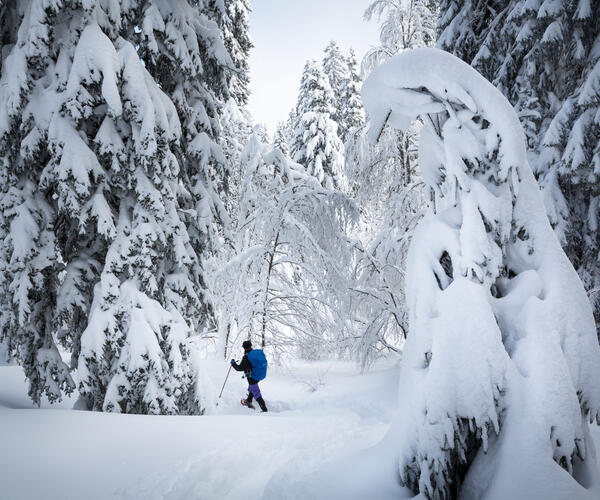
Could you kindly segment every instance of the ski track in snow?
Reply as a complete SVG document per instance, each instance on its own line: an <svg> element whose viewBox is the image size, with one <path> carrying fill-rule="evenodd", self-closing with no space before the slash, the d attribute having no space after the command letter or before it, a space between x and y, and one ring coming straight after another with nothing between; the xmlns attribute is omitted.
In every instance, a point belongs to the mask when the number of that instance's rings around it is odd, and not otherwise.
<svg viewBox="0 0 600 500"><path fill-rule="evenodd" d="M28 399L21 369L14 366L0 366L0 440L4 453L0 454L0 498L21 499L179 499L384 498L406 497L395 481L393 450L376 446L388 431L397 403L398 367L382 367L364 375L357 374L354 364L339 362L318 362L271 369L267 379L260 385L271 413L265 414L242 407L239 402L247 386L237 373L232 372L219 407L210 407L204 417L122 415L72 411L73 399L35 409ZM218 394L227 368L226 363L209 361L205 375L209 387Z"/></svg>

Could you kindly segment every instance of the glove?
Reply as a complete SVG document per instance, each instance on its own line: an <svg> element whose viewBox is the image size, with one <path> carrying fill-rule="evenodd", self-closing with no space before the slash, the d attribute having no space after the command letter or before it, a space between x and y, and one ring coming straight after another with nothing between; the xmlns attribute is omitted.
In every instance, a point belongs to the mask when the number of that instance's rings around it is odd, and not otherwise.
<svg viewBox="0 0 600 500"><path fill-rule="evenodd" d="M236 363L235 360L236 359L231 359L230 363L232 366Z"/></svg>

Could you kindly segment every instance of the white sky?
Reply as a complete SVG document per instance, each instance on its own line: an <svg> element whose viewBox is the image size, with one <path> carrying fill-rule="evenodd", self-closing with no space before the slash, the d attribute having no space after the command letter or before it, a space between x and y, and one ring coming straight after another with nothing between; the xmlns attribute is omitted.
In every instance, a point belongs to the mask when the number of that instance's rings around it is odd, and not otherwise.
<svg viewBox="0 0 600 500"><path fill-rule="evenodd" d="M295 106L302 70L307 59L322 59L324 49L330 40L336 40L345 54L351 46L355 51L359 62L366 51L378 42L377 21L368 22L363 21L363 12L372 0L251 0L252 11L250 18L250 32L255 46L250 55L251 96L248 107L256 122L266 124L270 133L274 132L277 121L286 119L290 110Z"/></svg>

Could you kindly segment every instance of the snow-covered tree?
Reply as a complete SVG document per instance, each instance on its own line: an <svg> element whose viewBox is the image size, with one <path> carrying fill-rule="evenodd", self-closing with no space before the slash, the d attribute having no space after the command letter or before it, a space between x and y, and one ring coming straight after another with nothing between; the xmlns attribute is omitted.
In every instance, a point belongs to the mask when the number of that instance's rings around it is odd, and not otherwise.
<svg viewBox="0 0 600 500"><path fill-rule="evenodd" d="M242 175L240 168L240 160L242 152L247 144L252 133L252 119L249 112L244 108L240 107L234 99L229 99L223 108L220 119L221 126L220 137L220 143L226 163L228 179L228 191L225 197L225 203L232 225L235 226L239 202L239 193L241 185Z"/></svg>
<svg viewBox="0 0 600 500"><path fill-rule="evenodd" d="M43 393L54 400L75 387L55 344L57 338L71 351L72 366L77 366L82 408L140 413L197 413L203 410L187 339L194 329L206 329L213 319L204 288L202 255L217 245L219 225L227 215L217 193L226 191L225 161L218 145L220 102L228 97L227 76L234 68L217 24L201 12L204 6L184 0L116 3L32 0L2 7L1 14L19 22L12 35L4 34L1 137L3 186L1 226L3 231L2 326L12 354L22 363L30 383L30 394L37 403Z"/></svg>
<svg viewBox="0 0 600 500"><path fill-rule="evenodd" d="M351 48L347 59L348 77L344 83L343 94L343 99L341 103L342 129L341 139L345 143L350 134L363 125L365 118L360 92L362 82L359 74L357 58L354 51Z"/></svg>
<svg viewBox="0 0 600 500"><path fill-rule="evenodd" d="M251 9L249 0L204 0L205 10L209 18L215 21L223 34L225 45L236 69L227 73L229 92L239 106L244 106L248 103L249 93L249 68L248 64L249 54L253 46L249 31L249 14Z"/></svg>
<svg viewBox="0 0 600 500"><path fill-rule="evenodd" d="M402 483L429 498L498 496L515 497L575 498L580 495L594 458L587 420L600 420L600 351L592 312L581 282L559 244L546 216L540 192L528 163L524 137L516 112L500 92L468 65L446 52L425 48L405 52L376 69L363 85L363 100L371 120L371 136L376 139L385 125L404 128L419 116L422 120L419 162L423 177L432 191L432 209L415 231L408 257L408 301L410 309L410 329L404 352L400 383L400 397L403 408L398 418L400 475Z"/></svg>
<svg viewBox="0 0 600 500"><path fill-rule="evenodd" d="M285 156L289 156L289 138L292 134L292 131L288 129L287 123L279 121L277 124L273 142L273 146L281 151Z"/></svg>
<svg viewBox="0 0 600 500"><path fill-rule="evenodd" d="M59 283L58 277L61 266L54 233L55 217L52 201L39 181L47 158L49 122L54 104L57 82L51 76L56 63L56 53L52 41L61 5L57 2L49 2L44 7L41 2L4 2L0 7L0 16L4 22L2 26L2 72L0 84L0 172L2 183L0 206L0 228L1 234L0 271L0 320L1 336L11 356L22 365L29 384L29 395L38 405L43 394L51 401L59 399L63 392L71 393L75 385L59 352L55 340L56 322L55 313Z"/></svg>
<svg viewBox="0 0 600 500"><path fill-rule="evenodd" d="M378 194L382 189L391 194L399 192L414 181L418 182L416 149L417 126L406 130L385 129L376 145L372 144L365 137L365 127L355 131L347 140L346 170L349 177L351 186L370 222L376 220L381 220L384 215L394 213ZM423 0L378 0L371 3L365 13L365 19L377 18L380 23L380 45L371 50L362 60L363 72L367 75L382 62L401 51L432 44L435 39L435 21L437 13L434 3ZM390 205L397 205L397 200ZM390 225L389 220L385 225Z"/></svg>
<svg viewBox="0 0 600 500"><path fill-rule="evenodd" d="M182 128L182 137L177 154L180 159L183 177L186 181L187 199L181 198L180 203L187 209L189 230L194 247L199 254L210 253L218 246L218 234L227 224L228 217L223 201L228 191L229 172L228 165L220 143L221 125L220 121L225 103L231 96L228 85L231 72L236 71L230 56L225 47L222 33L218 26L224 22L225 11L222 3L209 0L202 2L152 0L144 3L135 23L143 28L137 35L138 50L149 72L175 105Z"/></svg>
<svg viewBox="0 0 600 500"><path fill-rule="evenodd" d="M299 94L295 112L294 135L291 150L293 159L304 167L308 173L316 178L325 188L342 190L346 189L346 180L344 174L344 148L337 133L338 128L336 123L331 118L333 111L331 104L333 100L331 88L328 79L316 61L308 61L305 66L301 81Z"/></svg>
<svg viewBox="0 0 600 500"><path fill-rule="evenodd" d="M263 123L256 123L252 128L252 132L260 142L267 144L270 142L268 131L266 125Z"/></svg>
<svg viewBox="0 0 600 500"><path fill-rule="evenodd" d="M59 213L64 213L65 227L71 229L76 221L79 226L79 241L70 241L70 234L63 235L67 262L67 278L63 284L67 299L79 276L89 274L80 261L82 255L88 258L98 239L106 240L107 248L97 257L103 267L94 291L87 326L82 335L78 364L80 404L89 409L133 413L157 413L200 412L198 398L187 400L194 381L186 344L195 311L199 307L197 270L198 262L177 203L180 169L170 145L180 140L181 129L174 104L159 88L142 63L134 46L120 38L111 40L95 22L83 19L83 30L75 45L72 65L69 70L62 110L54 116L50 137L54 154L41 180L46 184L56 186ZM85 182L87 178L95 180L93 193ZM70 299L65 304L67 311L75 305ZM90 136L80 136L79 130L90 131ZM92 115L98 120L85 120ZM79 172L80 165L88 169Z"/></svg>
<svg viewBox="0 0 600 500"><path fill-rule="evenodd" d="M326 189L313 177L306 174L301 166L292 162L278 149L271 149L253 136L242 156L244 174L235 252L214 276L214 291L221 297L219 310L227 319L224 352L233 345L237 336L253 339L256 344L266 346L278 355L290 353L308 357L343 351L345 344L341 341L347 328L349 273L351 246L346 235L347 226L355 221L356 213L353 203L343 194Z"/></svg>
<svg viewBox="0 0 600 500"><path fill-rule="evenodd" d="M377 19L380 24L379 32L380 44L369 51L363 60L363 72L368 75L377 66L391 57L407 49L432 45L436 38L437 0L373 0L364 13L365 20Z"/></svg>
<svg viewBox="0 0 600 500"><path fill-rule="evenodd" d="M598 21L599 0L569 1L565 0L545 1L510 0L481 2L457 2L448 0L442 2L439 29L439 47L453 53L472 65L499 88L515 107L526 135L533 169L543 189L545 203L551 222L592 297L597 297L596 291L600 286L600 265L597 257L600 246L600 234L597 230L598 205L595 184L600 155L597 145L600 135L600 128L594 117L598 110L600 96L598 84L600 53L600 25ZM596 318L600 320L600 302L596 301Z"/></svg>
<svg viewBox="0 0 600 500"><path fill-rule="evenodd" d="M406 306L406 264L409 245L416 226L422 217L426 206L422 181L405 185L397 185L397 191L381 197L387 199L388 210L376 219L370 219L370 223L376 230L364 231L366 244L360 242L356 245L353 292L352 321L358 340L353 347L355 357L363 368L367 367L380 356L389 352L400 352L408 331L408 310ZM367 171L370 165L363 165ZM369 217L362 213L363 219Z"/></svg>
<svg viewBox="0 0 600 500"><path fill-rule="evenodd" d="M338 125L339 137L343 138L345 131L343 128L344 121L343 116L343 109L345 98L345 88L350 76L346 60L336 42L332 40L325 49L325 53L322 64L323 70L328 79L332 93L331 97L332 99L331 106L332 108L331 117Z"/></svg>

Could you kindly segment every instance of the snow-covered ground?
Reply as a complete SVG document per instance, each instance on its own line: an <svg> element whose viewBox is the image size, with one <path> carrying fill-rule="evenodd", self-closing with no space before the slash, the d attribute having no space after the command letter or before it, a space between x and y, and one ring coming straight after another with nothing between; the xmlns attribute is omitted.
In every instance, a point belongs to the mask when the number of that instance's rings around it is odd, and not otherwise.
<svg viewBox="0 0 600 500"><path fill-rule="evenodd" d="M380 490L379 499L390 489L398 499L399 488L393 481L393 460L386 460L379 451L362 452L377 444L386 433L397 405L398 367L388 364L363 375L358 374L355 365L336 362L321 362L273 368L260 388L272 412L264 415L241 407L239 400L245 393L245 382L238 373L232 372L219 407L209 409L204 417L165 417L107 414L71 410L73 400L35 410L28 399L21 369L14 366L0 366L0 462L0 499L102 499L106 498L229 499L342 497L348 489L356 499L371 496L374 483ZM207 362L207 382L217 395L228 368L223 362ZM373 479L365 483L365 474Z"/></svg>
<svg viewBox="0 0 600 500"><path fill-rule="evenodd" d="M398 405L397 395L398 367L389 363L360 376L354 365L336 362L320 362L273 368L262 385L263 394L272 411L265 415L241 407L239 401L247 386L238 373L232 372L219 407L210 408L204 417L168 417L121 415L72 411L73 400L35 410L28 399L21 369L14 366L0 366L0 497L10 499L245 499L321 499L409 498L409 494L398 485L395 478L395 439L383 440ZM206 365L207 385L218 393L227 369L226 363L208 361ZM592 428L596 443L600 450L600 429Z"/></svg>

